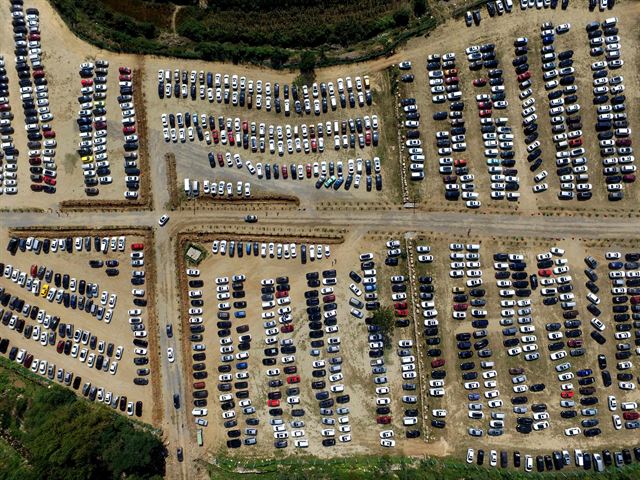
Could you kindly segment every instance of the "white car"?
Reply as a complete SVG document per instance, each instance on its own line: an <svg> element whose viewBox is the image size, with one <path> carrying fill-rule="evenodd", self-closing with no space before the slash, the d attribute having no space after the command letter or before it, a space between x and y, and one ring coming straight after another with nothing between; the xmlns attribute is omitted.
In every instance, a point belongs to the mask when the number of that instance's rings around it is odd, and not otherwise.
<svg viewBox="0 0 640 480"><path fill-rule="evenodd" d="M167 354L168 360L172 364L175 360L174 352L173 348L169 347L167 350Z"/></svg>
<svg viewBox="0 0 640 480"><path fill-rule="evenodd" d="M165 214L161 216L158 222L159 226L162 227L166 225L169 220L169 215Z"/></svg>

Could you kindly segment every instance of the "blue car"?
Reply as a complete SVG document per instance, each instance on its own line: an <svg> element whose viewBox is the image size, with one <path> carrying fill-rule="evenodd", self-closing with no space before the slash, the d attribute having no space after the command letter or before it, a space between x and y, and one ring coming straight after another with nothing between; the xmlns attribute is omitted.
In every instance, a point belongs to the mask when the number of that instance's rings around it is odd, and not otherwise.
<svg viewBox="0 0 640 480"><path fill-rule="evenodd" d="M239 362L238 364L237 362L236 368L240 370L247 369L248 367L248 363L246 362Z"/></svg>

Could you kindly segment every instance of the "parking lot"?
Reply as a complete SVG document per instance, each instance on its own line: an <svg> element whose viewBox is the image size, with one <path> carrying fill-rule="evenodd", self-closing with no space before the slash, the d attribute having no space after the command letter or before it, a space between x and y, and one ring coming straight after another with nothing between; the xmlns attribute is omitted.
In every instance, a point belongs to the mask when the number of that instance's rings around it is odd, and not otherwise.
<svg viewBox="0 0 640 480"><path fill-rule="evenodd" d="M569 456L570 464L629 463L640 416L635 360L640 336L640 245L630 235L638 213L632 141L637 135L637 3L623 3L611 11L596 12L571 4L567 10L531 9L482 19L482 28L466 28L463 19L449 21L427 37L411 39L391 58L318 70L314 83L294 89L297 72L209 62L111 54L86 45L68 31L44 0L33 0L38 10L12 16L19 37L0 36L0 114L3 141L1 209L49 209L47 216L10 211L0 233L0 353L92 400L164 429L170 456L185 478L194 460L222 451L238 458L309 454L324 458L357 454L449 455L476 464L536 470L557 468ZM58 201L104 201L113 211L59 211ZM187 240L205 252L200 263L187 261ZM173 204L197 197L199 201L167 213ZM402 193L418 209L402 209ZM13 225L34 225L32 230L12 231ZM5 3L0 8L5 20L11 16ZM173 155L176 172L166 167Z"/></svg>
<svg viewBox="0 0 640 480"><path fill-rule="evenodd" d="M123 411L141 402L136 416L147 422L158 421L157 403L153 400L157 393L158 372L156 359L150 354L156 347L154 320L148 315L146 285L132 285L132 277L149 283L151 276L145 274L149 264L144 262L146 236L138 234L128 235L115 232L99 237L88 231L60 231L53 235L39 232L9 236L2 232L3 251L15 248L15 255L3 255L3 276L0 286L3 290L1 338L10 342L2 348L2 354L14 360L24 350L21 359L29 368L61 384L66 384L92 401L103 402Z"/></svg>
<svg viewBox="0 0 640 480"><path fill-rule="evenodd" d="M403 129L408 168L410 155L425 155L424 180L409 181L410 198L429 198L432 208L463 210L470 208L529 213L554 213L562 210L623 212L634 208L635 199L633 153L626 135L635 133L615 130L629 125L634 119L623 117L635 100L624 95L633 80L624 70L637 62L632 50L637 34L621 19L613 24L585 27L594 20L602 22L613 15L585 10L554 11L552 23L548 12L530 9L515 15L491 18L485 22L500 29L500 36L492 36L474 29L463 31L455 41L444 44L434 41L433 47L419 57L406 55L411 68L399 62L399 75L411 75L413 80L400 83L401 110L401 121L406 122L413 111L417 113L419 138L410 133L416 127ZM442 115L450 120L431 120ZM482 205L467 205L478 200Z"/></svg>

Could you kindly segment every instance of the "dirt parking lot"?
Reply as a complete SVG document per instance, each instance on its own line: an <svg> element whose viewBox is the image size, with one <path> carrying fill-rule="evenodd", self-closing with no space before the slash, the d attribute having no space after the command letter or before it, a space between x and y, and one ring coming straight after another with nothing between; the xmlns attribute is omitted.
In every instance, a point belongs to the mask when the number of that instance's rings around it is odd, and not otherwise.
<svg viewBox="0 0 640 480"><path fill-rule="evenodd" d="M455 286L464 287L464 279L450 279L449 239L438 236L416 237L416 243L430 245L435 253L434 270L418 268L417 272L424 275L432 273L436 287L435 303L440 318L443 357L448 365L444 398L440 399L428 398L428 408L447 408L446 426L443 430L433 429L434 438L446 438L454 451L462 458L467 447L512 450L516 444L523 453L543 453L555 449L579 448L588 449L601 448L633 442L634 430L615 430L607 405L607 395L614 395L618 402L638 401L638 390L628 391L619 389L615 377L615 342L612 337L615 324L606 312L599 317L607 326L603 335L608 339L604 345L599 345L589 336L593 328L588 322L595 316L587 310L585 265L584 258L590 254L601 264L597 270L600 277L597 283L601 289L602 305L598 306L604 312L610 311L609 281L606 277L605 251L618 251L624 253L635 250L631 245L618 246L573 239L529 239L515 238L509 241L494 238L468 237L465 242L480 244L480 260L486 294L486 308L488 348L494 352L490 358L481 359L474 355L476 366L472 371L483 371L478 364L482 360L495 362L497 388L504 403L503 408L487 409L485 401L485 419L479 421L468 419L467 401L461 400L471 392L463 387L462 371L458 365L465 360L457 358L456 335L465 332L473 333L478 328L472 328L469 320L456 320L452 318L454 304L452 290ZM554 367L560 362L549 359L548 345L554 342L546 338L549 333L545 326L552 322L565 322L559 305L549 306L542 303L541 287L531 295L531 316L540 358L532 361L524 361L523 354L510 357L502 343L507 337L502 332L507 324L500 324L501 312L499 289L496 285L493 255L497 253L523 254L527 274L537 274L536 256L547 252L554 246L564 250L572 281L582 333L584 353L581 357L568 357L572 364L572 371L591 369L595 378L595 396L599 398L597 418L603 434L593 438L585 438L582 434L575 439L565 436L564 429L578 426L587 417L564 418L560 417L560 387ZM530 396L528 403L546 403L550 417L548 430L534 431L527 435L515 432L516 415L512 411L511 398L518 395L512 391L510 368L523 368L529 385L543 383L547 386L542 392L526 392L520 395ZM505 412L505 430L501 436L487 437L486 431L489 427L489 411ZM606 354L614 385L607 387L603 386L597 359L598 354ZM474 438L468 435L467 430L470 426L486 430L482 438ZM574 399L582 398L577 391Z"/></svg>
<svg viewBox="0 0 640 480"><path fill-rule="evenodd" d="M70 276L69 289L58 289L69 293L78 292L78 300L84 298L80 291L72 289L74 278L79 290L81 281L98 284L99 296L93 300L98 305L103 305L106 310L102 321L86 312L70 307L33 294L5 275L1 278L0 285L9 295L14 295L51 316L58 316L61 324L70 324L72 334L77 330L89 332L91 336L95 336L97 344L77 343L80 348L87 348L89 355L105 354L105 363L118 362L115 374L89 367L88 361L81 361L80 357L56 352L58 342L70 338L61 336L57 328L49 330L54 334L53 344L42 346L38 339L25 338L24 331L20 333L3 322L0 337L10 339L9 348L16 346L31 353L37 358L82 378L81 388L86 381L116 396L126 396L129 402L143 401L142 420L151 423L158 421L158 370L156 356L156 331L154 319L149 316L147 308L134 306L131 286L128 277L134 269L144 269L149 274L148 283L151 277L150 258L146 266L131 267L131 243L147 243L147 235L126 235L126 251L109 251L108 254L82 251L48 253L18 250L15 256L3 255L4 273L8 265L30 277L32 265L52 270L54 277L58 274ZM130 309L140 309L139 316L149 333L144 338L149 344L144 355L135 354L134 335L127 320ZM37 232L14 232L21 238L56 239L96 233L87 231L68 231L50 232L45 236ZM104 267L97 269L89 267L90 260L114 260L119 263L120 275L113 277L106 276ZM41 321L17 314L26 321L24 328L39 329L45 332L49 331ZM148 380L148 385L133 385L134 377L142 377L136 373L139 368L147 368L150 372L143 376ZM115 294L116 302L113 308L102 302L103 291L109 297ZM4 230L0 239L4 250L10 237ZM147 364L136 366L133 362L134 357L147 358ZM105 351L110 343L115 350L110 354L98 347L100 342L105 342ZM109 237L120 238L119 231L109 232ZM44 276L41 288L47 283L54 288L54 278L49 284ZM122 346L123 352L118 360L115 351ZM147 285L134 288L151 288ZM108 322L109 309L112 313ZM11 311L5 305L5 312Z"/></svg>
<svg viewBox="0 0 640 480"><path fill-rule="evenodd" d="M416 98L422 122L420 131L426 158L425 181L409 183L410 199L429 199L423 204L426 209L465 211L464 201L451 202L444 199L444 188L438 168L435 133L448 127L447 122L432 121L432 116L436 111L448 110L447 104L432 104L426 66L428 54L456 53L456 66L459 70L460 86L465 104L464 114L467 130L466 135L467 151L453 157L467 159L470 173L475 175L476 191L480 193L481 211L510 211L525 214L565 214L573 211L584 213L599 211L615 214L624 214L636 210L638 194L634 183L625 186L625 199L615 203L607 201L606 189L594 126L596 122L596 106L592 104L593 96L590 64L598 59L589 56L589 44L584 26L593 20L602 21L612 13L589 12L586 8L570 6L567 11L527 10L523 12L516 8L512 14L483 20L481 28L465 28L463 20L450 21L432 34L425 49L420 40L410 40L402 59L412 61L412 70L400 72L416 75L413 83L400 83L400 96ZM557 198L560 182L555 172L555 151L549 119L547 94L542 77L540 53L540 25L548 20L554 24L571 23L571 31L555 38L556 51L573 50L578 100L581 110L586 153L589 167L590 181L593 185L593 198L587 202L562 201ZM487 74L471 71L464 51L468 46L495 43L499 67L503 70L508 106L505 110L495 110L493 116L507 116L513 129L516 166L520 180L520 200L516 202L490 199L490 179L482 152L483 147L475 95L485 91L471 85L472 80ZM536 173L547 169L549 188L545 193L532 194L533 174L529 171L523 131L521 124L519 90L512 61L514 57L513 41L522 35L529 38L529 62L532 82L533 96L536 100L543 165ZM613 12L619 19L622 58L625 65L614 74L624 75L627 111L633 111L638 106L638 97L630 93L638 88L638 59L636 45L640 36L637 24L630 20L637 13L638 3L632 2L619 4L619 10ZM457 35L438 36L439 29L456 29ZM633 139L637 141L636 119L630 114Z"/></svg>
<svg viewBox="0 0 640 480"><path fill-rule="evenodd" d="M367 353L367 335L365 323L349 314L348 300L353 295L348 286L354 281L348 277L350 271L360 272L358 254L369 252L374 254L379 285L378 298L383 305L391 304L390 275L407 274L404 260L396 267L384 266L387 248L381 236L350 237L348 242L331 244L331 257L301 265L300 260L254 257L232 258L211 253L212 242L200 243L209 253L206 259L196 267L181 265L181 278L183 301L182 330L187 333L189 322L187 293L189 289L187 282L195 277L186 276L186 268L199 268L199 279L204 280L203 295L204 342L208 361L213 356L213 363L207 362L208 416L209 425L204 428L206 448L216 448L228 440L225 434L216 384L220 339L214 330L218 302L214 288L216 278L245 275L246 320L232 318L231 336L237 348L235 327L246 324L252 337L248 363L250 398L260 421L256 446L242 446L238 453L242 455L263 455L273 451L273 441L266 400L268 391L286 389L286 384L279 389L268 387L268 381L274 377L267 377L264 372L269 368L262 365L265 331L261 317L260 282L265 279L287 276L291 287L290 294L294 329L291 335L283 336L292 339L297 349L296 358L297 373L301 378L299 385L301 403L292 407L305 409L305 415L296 419L290 415L290 407L285 404L283 418L287 423L294 420L304 420L305 439L309 441L308 452L321 456L344 455L369 452L381 449L377 435L362 434L366 431L380 431L394 427L398 435L403 432L402 421L403 404L394 392L401 391L400 363L393 346L385 353L384 362L388 372L392 415L392 425L376 425L375 387ZM339 336L341 340L339 355L343 360L342 366L344 393L350 395L350 401L342 406L349 408L348 416L352 439L349 443L338 443L339 447L322 447L320 429L329 427L321 424L320 411L311 388L313 360L330 358L325 346L317 357L310 354L313 347L303 320L307 273L335 269L337 273L337 284L334 288L338 310L338 332L324 336ZM410 327L396 330L390 340L395 346L400 339L412 339L414 329ZM396 437L400 448L409 452L420 448L413 444L422 443L420 438L410 440ZM246 418L237 406L238 428L244 431ZM286 452L292 452L294 438L290 438ZM185 351L192 350L185 333ZM186 361L187 375L191 378L191 365ZM185 407L190 409L191 399L185 399ZM249 235L236 240L253 241ZM234 237L214 237L230 240ZM279 359L276 366L283 368ZM327 416L337 419L340 415ZM297 241L294 237L285 241Z"/></svg>

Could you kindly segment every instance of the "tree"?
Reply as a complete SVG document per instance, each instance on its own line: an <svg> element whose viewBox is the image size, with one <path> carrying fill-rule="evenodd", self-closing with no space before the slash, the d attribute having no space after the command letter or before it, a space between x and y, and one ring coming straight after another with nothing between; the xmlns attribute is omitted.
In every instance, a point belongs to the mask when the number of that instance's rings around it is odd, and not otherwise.
<svg viewBox="0 0 640 480"><path fill-rule="evenodd" d="M426 0L413 0L413 10L414 14L416 17L420 17L426 13L427 9Z"/></svg>
<svg viewBox="0 0 640 480"><path fill-rule="evenodd" d="M304 74L308 74L313 73L316 65L316 56L314 52L307 50L302 53L301 58L299 63L300 71Z"/></svg>
<svg viewBox="0 0 640 480"><path fill-rule="evenodd" d="M405 26L409 23L410 17L410 12L407 8L403 8L398 10L393 14L394 23L395 21L396 26Z"/></svg>
<svg viewBox="0 0 640 480"><path fill-rule="evenodd" d="M385 339L385 344L390 345L389 339L392 335L395 327L395 319L393 310L389 307L383 307L378 310L374 312L371 322L372 325L376 325L380 328L380 332Z"/></svg>
<svg viewBox="0 0 640 480"><path fill-rule="evenodd" d="M276 69L280 69L288 59L289 56L285 50L280 49L276 49L271 56L270 61L272 68Z"/></svg>

